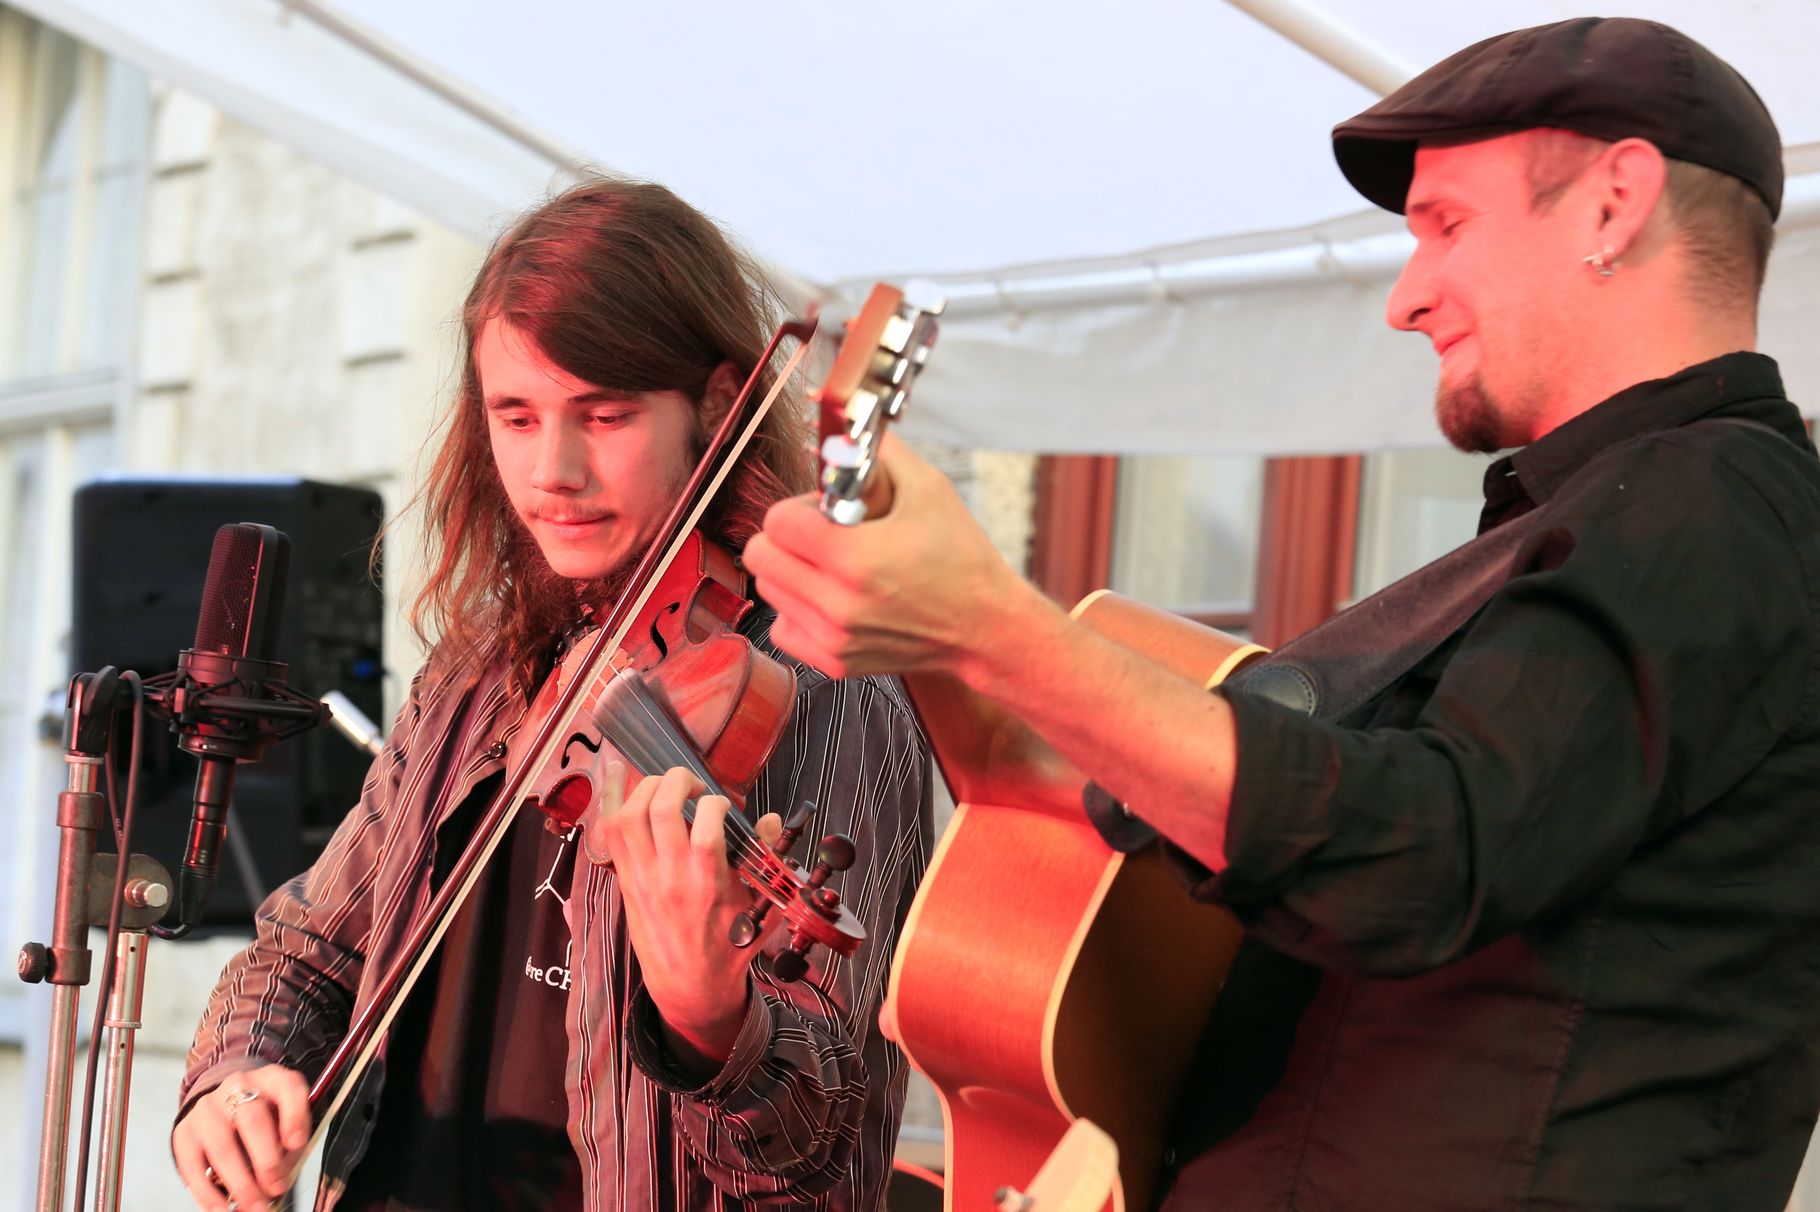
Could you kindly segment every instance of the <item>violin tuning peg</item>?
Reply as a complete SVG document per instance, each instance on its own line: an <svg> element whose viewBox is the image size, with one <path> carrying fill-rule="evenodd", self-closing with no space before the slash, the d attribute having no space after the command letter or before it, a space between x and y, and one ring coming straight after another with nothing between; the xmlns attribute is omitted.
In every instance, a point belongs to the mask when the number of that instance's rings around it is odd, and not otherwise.
<svg viewBox="0 0 1820 1212"><path fill-rule="evenodd" d="M765 918L771 907L771 902L760 902L755 908L746 910L737 915L729 926L728 933L729 942L737 949L744 949L751 946L761 934Z"/></svg>
<svg viewBox="0 0 1820 1212"><path fill-rule="evenodd" d="M773 970L780 981L792 983L799 980L808 972L808 961L801 951L792 946L781 951L773 959Z"/></svg>
<svg viewBox="0 0 1820 1212"><path fill-rule="evenodd" d="M782 830L772 847L775 854L786 854L793 848L812 817L816 807L815 801L805 799L784 823Z"/></svg>
<svg viewBox="0 0 1820 1212"><path fill-rule="evenodd" d="M830 871L845 871L853 865L856 855L856 848L851 839L842 834L830 834L822 838L818 850L818 865L826 865Z"/></svg>

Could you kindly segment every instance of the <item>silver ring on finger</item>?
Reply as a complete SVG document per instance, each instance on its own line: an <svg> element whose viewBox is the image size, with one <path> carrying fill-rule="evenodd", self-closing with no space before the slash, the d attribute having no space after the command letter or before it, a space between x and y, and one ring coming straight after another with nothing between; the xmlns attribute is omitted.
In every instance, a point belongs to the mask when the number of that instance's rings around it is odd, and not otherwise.
<svg viewBox="0 0 1820 1212"><path fill-rule="evenodd" d="M234 1121L238 1111L242 1107L260 1098L260 1092L256 1089L248 1087L238 1087L228 1093L224 1101L225 1112L230 1122Z"/></svg>

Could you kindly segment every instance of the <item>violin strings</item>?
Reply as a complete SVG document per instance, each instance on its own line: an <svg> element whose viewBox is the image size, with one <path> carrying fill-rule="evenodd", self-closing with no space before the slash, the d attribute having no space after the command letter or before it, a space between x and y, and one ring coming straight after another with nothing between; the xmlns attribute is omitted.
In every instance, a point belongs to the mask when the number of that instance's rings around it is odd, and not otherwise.
<svg viewBox="0 0 1820 1212"><path fill-rule="evenodd" d="M768 392L722 460L721 464L642 591L629 606L621 603L625 617L609 639L604 630L597 633L584 656L576 680L576 686L596 680L601 672L601 653L618 651L637 614L649 599L662 575L695 527L732 468L808 351L807 341L800 341L777 375ZM759 839L741 814L733 812L726 818L734 823L730 831L729 848L738 857L751 858L755 847L769 857L771 850ZM546 761L553 751L548 744L552 737L534 750ZM580 697L580 692L572 689L571 703ZM694 820L692 811L686 819Z"/></svg>
<svg viewBox="0 0 1820 1212"><path fill-rule="evenodd" d="M645 748L651 757L677 765L689 765L699 777L705 774L705 765L687 759L695 757L693 749L677 728L675 722L651 694L642 676L634 669L620 671L613 682L626 688L632 711L649 723L650 733L634 738L619 729L620 721L605 711L595 718L605 734L612 734L615 745L622 753L635 746ZM741 811L734 809L725 814L728 848L737 858L756 861L755 851L766 857L776 857L769 847L756 833ZM684 819L693 825L694 812L692 799L684 805ZM669 752L660 752L659 740L668 743ZM713 789L711 776L702 779Z"/></svg>

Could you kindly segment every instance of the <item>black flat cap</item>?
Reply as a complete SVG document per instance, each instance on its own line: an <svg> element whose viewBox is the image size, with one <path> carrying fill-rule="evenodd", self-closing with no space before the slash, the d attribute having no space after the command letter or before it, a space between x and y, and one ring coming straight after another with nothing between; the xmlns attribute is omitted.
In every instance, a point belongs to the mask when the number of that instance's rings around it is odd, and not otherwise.
<svg viewBox="0 0 1820 1212"><path fill-rule="evenodd" d="M1372 203L1402 214L1419 140L1441 138L1473 139L1541 127L1558 128L1609 141L1640 136L1670 158L1699 164L1741 179L1763 196L1773 218L1779 214L1784 182L1781 141L1773 119L1748 81L1701 44L1665 25L1637 19L1578 18L1498 35L1475 44L1441 61L1362 113L1333 128L1334 155L1347 179Z"/></svg>

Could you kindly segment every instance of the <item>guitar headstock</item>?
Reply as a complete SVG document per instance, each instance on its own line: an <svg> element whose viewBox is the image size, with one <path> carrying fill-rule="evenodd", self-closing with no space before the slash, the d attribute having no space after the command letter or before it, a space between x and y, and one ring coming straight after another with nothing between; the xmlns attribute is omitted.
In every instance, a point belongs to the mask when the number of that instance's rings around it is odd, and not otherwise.
<svg viewBox="0 0 1820 1212"><path fill-rule="evenodd" d="M847 325L834 364L814 398L818 406L822 471L822 511L837 522L852 526L878 510L868 496L875 479L877 446L887 425L901 414L916 376L925 363L938 333L937 319L946 302L928 283L910 283L902 289L881 283L874 286L863 308Z"/></svg>

